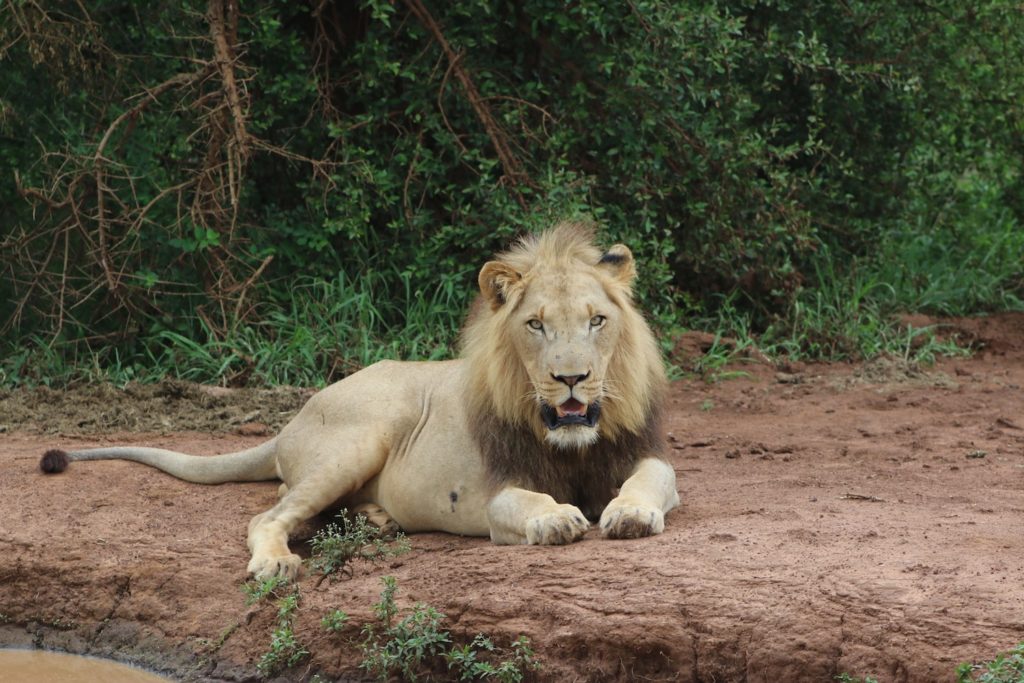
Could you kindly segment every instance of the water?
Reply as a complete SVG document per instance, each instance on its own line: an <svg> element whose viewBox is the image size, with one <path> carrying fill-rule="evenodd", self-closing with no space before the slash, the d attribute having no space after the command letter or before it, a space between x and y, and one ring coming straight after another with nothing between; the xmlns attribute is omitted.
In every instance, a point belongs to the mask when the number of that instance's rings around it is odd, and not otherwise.
<svg viewBox="0 0 1024 683"><path fill-rule="evenodd" d="M169 680L145 671L111 661L88 657L38 650L26 650L0 649L0 683L96 683L100 681L104 683L168 683Z"/></svg>

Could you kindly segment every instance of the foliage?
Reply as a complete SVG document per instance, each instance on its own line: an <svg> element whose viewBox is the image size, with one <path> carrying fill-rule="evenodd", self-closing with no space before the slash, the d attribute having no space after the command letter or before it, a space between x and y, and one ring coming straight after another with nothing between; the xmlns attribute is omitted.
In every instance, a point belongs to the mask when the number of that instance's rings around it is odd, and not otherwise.
<svg viewBox="0 0 1024 683"><path fill-rule="evenodd" d="M941 210L930 225L924 223L922 211L913 223L901 222L883 235L877 251L871 258L872 277L887 284L891 289L888 298L892 305L907 311L926 311L944 315L960 316L985 311L1024 308L1022 297L1024 278L1024 230L1020 229L1018 218L1000 197L1001 184L990 179L989 174L970 171L956 181L954 192L943 200Z"/></svg>
<svg viewBox="0 0 1024 683"><path fill-rule="evenodd" d="M1024 643L1020 643L1012 650L1006 653L1000 654L990 662L979 664L963 663L957 669L957 683L1024 683Z"/></svg>
<svg viewBox="0 0 1024 683"><path fill-rule="evenodd" d="M305 657L309 655L309 651L296 639L290 622L278 624L272 634L270 649L261 656L256 666L258 671L265 676L273 675L284 669L291 668L297 664Z"/></svg>
<svg viewBox="0 0 1024 683"><path fill-rule="evenodd" d="M538 669L539 665L527 638L520 636L511 644L511 657L496 664L481 659L481 654L496 652L497 648L491 639L478 634L470 644L459 647L453 646L445 657L448 662L449 670L456 674L461 681L495 679L504 683L518 683L524 679L526 672Z"/></svg>
<svg viewBox="0 0 1024 683"><path fill-rule="evenodd" d="M340 609L335 609L325 615L321 620L321 624L325 630L334 633L341 631L349 621L349 615Z"/></svg>
<svg viewBox="0 0 1024 683"><path fill-rule="evenodd" d="M580 2L460 3L259 0L242 6L221 0L156 3L0 0L0 175L0 380L10 385L97 372L142 377L154 366L206 381L322 383L384 355L426 358L450 355L454 332L474 290L473 271L513 236L563 217L595 220L608 238L629 243L643 265L637 293L659 329L671 330L732 300L755 332L772 331L802 353L841 356L876 353L878 344L865 338L892 308L958 314L1024 306L1024 154L1024 14L1007 2L819 3L798 0Z"/></svg>
<svg viewBox="0 0 1024 683"><path fill-rule="evenodd" d="M445 616L429 605L418 603L404 616L399 618L399 609L395 601L397 586L395 578L386 575L380 601L373 606L377 622L365 625L362 647L364 658L360 666L380 680L386 680L395 674L408 681L416 681L429 665L444 661L450 673L459 680L475 680L494 679L504 682L520 682L528 671L540 668L528 640L521 636L511 645L511 652L508 658L498 661L502 653L489 638L479 634L470 644L460 646L452 644L452 635L441 627Z"/></svg>
<svg viewBox="0 0 1024 683"><path fill-rule="evenodd" d="M299 604L299 594L297 588L293 588L292 592L280 598L277 603L278 610L276 626L271 636L270 646L267 652L263 653L257 663L257 670L265 676L271 676L284 669L293 667L310 653L295 636L292 624L294 614Z"/></svg>
<svg viewBox="0 0 1024 683"><path fill-rule="evenodd" d="M469 274L443 274L427 288L415 289L408 274L393 271L372 273L356 281L348 281L342 271L332 281L301 278L288 290L286 299L267 303L259 324L236 326L220 338L201 320L192 336L165 329L140 344L142 358L127 363L117 346L93 350L81 346L52 344L35 334L25 339L20 349L0 360L0 386L36 385L61 386L78 381L107 380L119 385L170 377L198 381L220 381L231 384L323 386L376 361L388 358L440 359L448 356L461 322L462 308L458 283ZM394 320L404 320L399 334L394 330ZM393 285L401 288L394 294L387 293Z"/></svg>
<svg viewBox="0 0 1024 683"><path fill-rule="evenodd" d="M774 353L783 353L795 358L843 360L891 355L914 361L933 362L936 355L962 355L962 350L953 342L937 341L934 329L895 325L893 319L897 311L891 299L892 286L870 274L864 274L854 266L844 276L837 272L834 260L824 258L815 268L818 285L815 289L802 291L794 300L787 315L766 330L763 341Z"/></svg>
<svg viewBox="0 0 1024 683"><path fill-rule="evenodd" d="M275 575L266 579L251 579L242 585L242 590L246 597L246 605L253 605L271 596L281 597L282 589L290 585L287 579L278 575Z"/></svg>
<svg viewBox="0 0 1024 683"><path fill-rule="evenodd" d="M342 510L338 516L339 523L331 523L316 533L311 541L312 555L309 561L310 567L326 576L344 571L348 563L354 559L377 561L402 554L410 550L409 542L401 531L392 538L383 537L379 529L373 525L362 515L349 516L346 510Z"/></svg>

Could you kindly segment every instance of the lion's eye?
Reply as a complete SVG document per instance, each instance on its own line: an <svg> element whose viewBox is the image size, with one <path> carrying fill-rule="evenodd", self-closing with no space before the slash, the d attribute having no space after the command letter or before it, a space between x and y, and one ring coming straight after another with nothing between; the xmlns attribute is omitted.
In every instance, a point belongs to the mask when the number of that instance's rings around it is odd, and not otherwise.
<svg viewBox="0 0 1024 683"><path fill-rule="evenodd" d="M590 321L590 326L593 328L597 328L603 326L606 321L606 317L601 315L597 315L592 317Z"/></svg>
<svg viewBox="0 0 1024 683"><path fill-rule="evenodd" d="M537 331L543 330L543 323L538 319L532 319L527 322L527 326L532 330Z"/></svg>

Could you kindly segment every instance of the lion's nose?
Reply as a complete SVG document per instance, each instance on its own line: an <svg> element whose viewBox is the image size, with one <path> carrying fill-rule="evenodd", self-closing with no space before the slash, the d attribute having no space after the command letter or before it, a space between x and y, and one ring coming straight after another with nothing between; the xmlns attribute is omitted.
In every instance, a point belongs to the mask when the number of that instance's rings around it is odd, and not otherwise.
<svg viewBox="0 0 1024 683"><path fill-rule="evenodd" d="M588 372L584 374L570 375L552 375L554 379L571 387L584 380L589 377L590 373Z"/></svg>

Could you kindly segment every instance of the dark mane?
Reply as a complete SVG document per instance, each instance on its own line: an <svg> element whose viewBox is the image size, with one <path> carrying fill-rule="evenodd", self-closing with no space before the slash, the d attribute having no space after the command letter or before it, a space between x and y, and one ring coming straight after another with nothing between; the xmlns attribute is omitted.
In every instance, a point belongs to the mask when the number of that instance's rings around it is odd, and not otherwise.
<svg viewBox="0 0 1024 683"><path fill-rule="evenodd" d="M509 485L549 494L558 502L576 505L592 521L596 520L641 458L664 456L665 442L661 426L660 410L654 410L640 433L621 432L614 441L603 436L594 445L581 449L558 448L538 439L536 433L529 426L508 424L492 414L479 413L471 417L471 430L480 448L492 492Z"/></svg>

